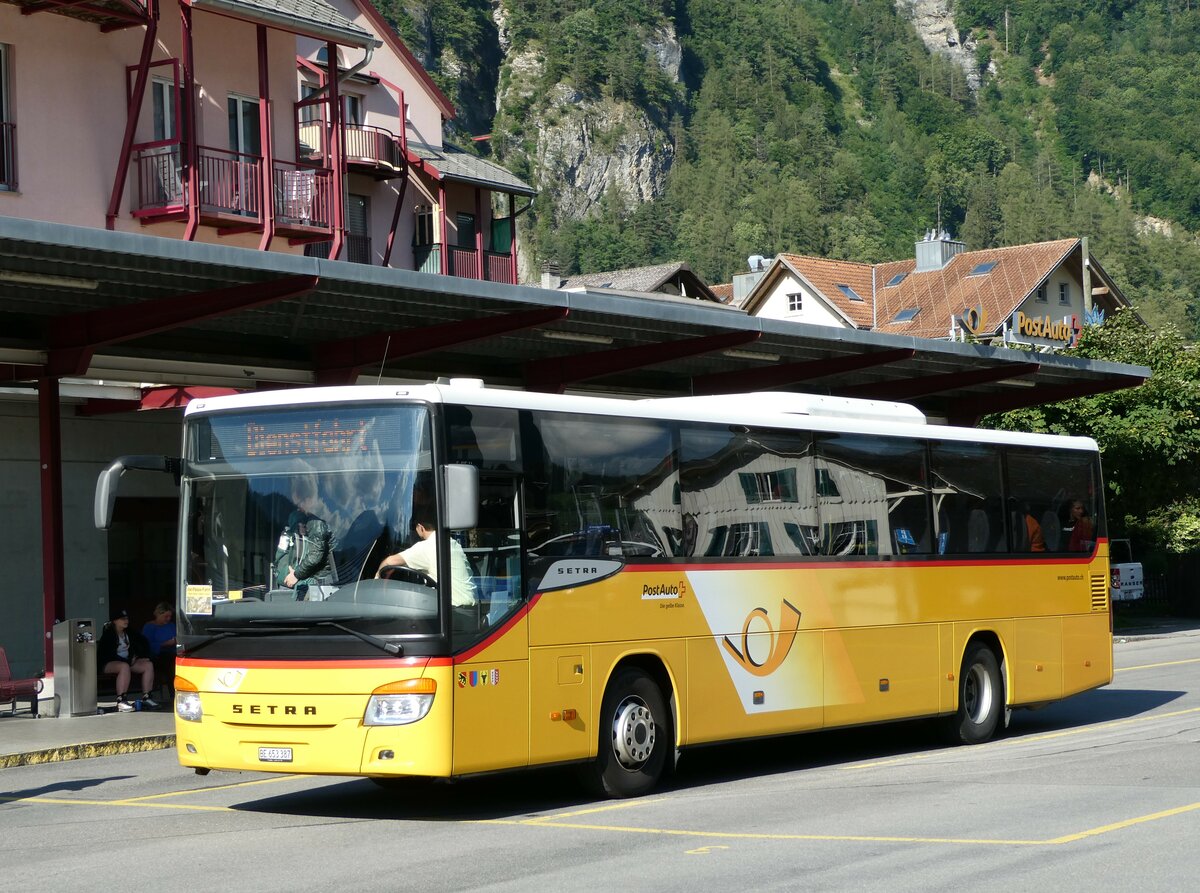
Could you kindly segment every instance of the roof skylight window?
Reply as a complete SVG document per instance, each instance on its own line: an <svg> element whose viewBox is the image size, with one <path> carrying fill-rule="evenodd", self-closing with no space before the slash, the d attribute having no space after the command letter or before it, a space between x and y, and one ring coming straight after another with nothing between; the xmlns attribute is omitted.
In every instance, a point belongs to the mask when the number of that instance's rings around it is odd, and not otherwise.
<svg viewBox="0 0 1200 893"><path fill-rule="evenodd" d="M893 276L885 283L885 287L892 287L898 285L906 278L908 274L904 272L900 272Z"/></svg>
<svg viewBox="0 0 1200 893"><path fill-rule="evenodd" d="M997 265L999 261L991 261L977 264L976 266L972 268L968 275L971 276L979 276L989 274Z"/></svg>
<svg viewBox="0 0 1200 893"><path fill-rule="evenodd" d="M837 284L837 287L849 300L862 302L863 298L850 286L846 284Z"/></svg>
<svg viewBox="0 0 1200 893"><path fill-rule="evenodd" d="M898 312L892 320L893 323L912 321L919 313L921 308L918 307L904 309Z"/></svg>

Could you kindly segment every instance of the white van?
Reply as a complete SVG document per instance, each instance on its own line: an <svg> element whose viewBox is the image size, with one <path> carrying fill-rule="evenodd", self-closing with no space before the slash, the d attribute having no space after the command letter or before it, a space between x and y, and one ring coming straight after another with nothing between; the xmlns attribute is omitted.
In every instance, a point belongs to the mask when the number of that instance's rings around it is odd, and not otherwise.
<svg viewBox="0 0 1200 893"><path fill-rule="evenodd" d="M1110 541L1110 558L1111 602L1140 600L1144 594L1143 569L1141 563L1133 561L1130 541L1126 539L1115 539Z"/></svg>

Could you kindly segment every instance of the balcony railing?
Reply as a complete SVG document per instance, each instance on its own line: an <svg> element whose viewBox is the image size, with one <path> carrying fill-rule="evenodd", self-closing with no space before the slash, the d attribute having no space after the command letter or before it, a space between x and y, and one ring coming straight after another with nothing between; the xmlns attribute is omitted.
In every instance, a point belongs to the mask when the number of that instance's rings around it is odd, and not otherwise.
<svg viewBox="0 0 1200 893"><path fill-rule="evenodd" d="M371 241L369 236L350 234L346 234L341 260L353 263L372 264ZM309 243L305 248L305 255L311 257L328 258L332 242Z"/></svg>
<svg viewBox="0 0 1200 893"><path fill-rule="evenodd" d="M16 125L11 122L0 122L0 190L13 191L17 190L16 143Z"/></svg>
<svg viewBox="0 0 1200 893"><path fill-rule="evenodd" d="M136 195L135 214L142 214L170 209L178 210L186 205L186 193L180 160L180 147L178 141L161 141L134 146L134 158Z"/></svg>
<svg viewBox="0 0 1200 893"><path fill-rule="evenodd" d="M448 260L449 274L461 277L489 281L515 284L515 267L512 255L487 251L483 251L482 264L482 277L480 259L474 249L450 246ZM413 247L414 261L414 270L421 272L440 274L441 244Z"/></svg>
<svg viewBox="0 0 1200 893"><path fill-rule="evenodd" d="M202 146L198 150L198 174L200 186L200 205L203 212L234 215L254 220L262 220L261 184L262 156Z"/></svg>
<svg viewBox="0 0 1200 893"><path fill-rule="evenodd" d="M385 168L393 172L400 172L404 161L399 142L392 132L378 127L362 125L346 125L346 152L347 162L351 164L362 164Z"/></svg>
<svg viewBox="0 0 1200 893"><path fill-rule="evenodd" d="M345 125L345 160L348 165L370 175L383 179L398 175L403 169L405 159L401 139L387 129L366 125ZM318 120L299 122L297 131L298 156L302 162L325 164L328 156L325 122Z"/></svg>
<svg viewBox="0 0 1200 893"><path fill-rule="evenodd" d="M333 191L332 186L332 170L313 168L276 160L273 164L273 176L274 216L277 224L328 229L332 224Z"/></svg>

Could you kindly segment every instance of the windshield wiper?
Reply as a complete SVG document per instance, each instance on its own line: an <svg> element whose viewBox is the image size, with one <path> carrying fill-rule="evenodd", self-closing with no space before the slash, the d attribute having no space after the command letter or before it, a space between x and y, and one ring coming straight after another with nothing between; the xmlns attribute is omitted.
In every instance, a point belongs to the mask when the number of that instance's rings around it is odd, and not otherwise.
<svg viewBox="0 0 1200 893"><path fill-rule="evenodd" d="M269 635L296 632L300 627L287 626L289 627L257 627L253 628L239 627L210 627L214 634L205 637L196 642L186 645L184 653L189 654L219 639L249 634L260 635L264 634Z"/></svg>
<svg viewBox="0 0 1200 893"><path fill-rule="evenodd" d="M324 620L316 622L316 626L329 626L345 632L365 642L381 649L390 654L398 655L402 654L402 646L354 629L337 622L329 620Z"/></svg>

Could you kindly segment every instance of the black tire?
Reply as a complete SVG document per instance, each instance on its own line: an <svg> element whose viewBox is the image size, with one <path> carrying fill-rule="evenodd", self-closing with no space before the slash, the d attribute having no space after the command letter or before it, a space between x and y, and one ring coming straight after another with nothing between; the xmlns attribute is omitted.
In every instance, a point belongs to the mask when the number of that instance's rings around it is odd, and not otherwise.
<svg viewBox="0 0 1200 893"><path fill-rule="evenodd" d="M605 694L599 716L599 742L597 758L587 769L585 779L598 795L616 798L625 798L643 795L653 789L661 778L669 756L675 750L671 719L666 702L657 683L642 670L628 668L618 672L610 682Z"/></svg>
<svg viewBox="0 0 1200 893"><path fill-rule="evenodd" d="M999 727L1005 712L1005 693L998 660L992 649L981 642L973 642L967 648L959 676L958 711L947 719L945 729L949 742L956 744L979 744L991 740Z"/></svg>

